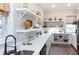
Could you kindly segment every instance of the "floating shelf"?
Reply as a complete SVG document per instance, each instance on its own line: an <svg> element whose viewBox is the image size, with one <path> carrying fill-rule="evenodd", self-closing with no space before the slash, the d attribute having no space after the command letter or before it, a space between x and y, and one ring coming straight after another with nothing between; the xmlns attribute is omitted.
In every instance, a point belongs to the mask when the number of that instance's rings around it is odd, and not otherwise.
<svg viewBox="0 0 79 59"><path fill-rule="evenodd" d="M36 24L38 24L38 20L40 20L41 21L41 19L43 18L35 13L35 12L32 11L33 11L27 8L18 8L18 9L14 10L15 14L14 16L15 16L15 20L14 20L15 25L14 25L14 30L15 30L15 32L31 32L31 31L35 31L39 29L34 29L35 28L25 29L23 28L23 23L25 19L24 18L28 18L31 19L33 21L33 26L35 26ZM16 15L16 16L15 15Z"/></svg>
<svg viewBox="0 0 79 59"><path fill-rule="evenodd" d="M55 42L54 40L53 44L69 44L69 42Z"/></svg>
<svg viewBox="0 0 79 59"><path fill-rule="evenodd" d="M37 18L43 18L41 16L34 14L36 13L27 8L19 8L21 9L16 9L16 11L22 11L25 13L23 14L28 13L31 15L32 15ZM25 10L26 12L24 12Z"/></svg>
<svg viewBox="0 0 79 59"><path fill-rule="evenodd" d="M22 30L18 29L18 30L15 31L18 32L27 32L36 31L40 29L32 29Z"/></svg>
<svg viewBox="0 0 79 59"><path fill-rule="evenodd" d="M46 20L42 20L42 22L65 22L63 21L52 21Z"/></svg>

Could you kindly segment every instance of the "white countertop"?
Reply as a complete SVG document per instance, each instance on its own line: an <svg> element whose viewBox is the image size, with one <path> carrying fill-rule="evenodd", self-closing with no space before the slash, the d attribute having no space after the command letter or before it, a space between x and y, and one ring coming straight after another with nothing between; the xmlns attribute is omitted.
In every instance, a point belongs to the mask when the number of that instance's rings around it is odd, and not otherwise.
<svg viewBox="0 0 79 59"><path fill-rule="evenodd" d="M23 47L22 42L24 41L18 42L17 47L18 52L20 50L29 50L34 51L33 55L38 55L44 45L47 41L51 34L52 32L53 34L55 33L51 30L49 30L48 33L45 33L40 36L32 41L32 45L24 45ZM0 43L1 44L5 43L4 42L4 40ZM58 34L60 33L56 32L54 32ZM64 34L65 34L65 33L64 32ZM1 52L1 54L2 54L2 53Z"/></svg>
<svg viewBox="0 0 79 59"><path fill-rule="evenodd" d="M46 33L38 37L32 41L32 45L23 45L21 44L25 41L17 42L17 51L22 50L29 50L34 51L33 55L38 55L43 47L44 45L47 41L51 34L51 32L47 32L49 33ZM0 51L1 56L3 53L4 52L1 53Z"/></svg>
<svg viewBox="0 0 79 59"><path fill-rule="evenodd" d="M44 45L48 39L51 34L52 33L47 33L45 34L44 34L37 38L32 41L32 45L27 45L23 46L21 43L23 42L19 42L20 48L19 46L18 50L29 50L34 51L33 55L38 55Z"/></svg>
<svg viewBox="0 0 79 59"><path fill-rule="evenodd" d="M0 38L0 45L5 44L5 38ZM13 40L8 40L8 42L11 42Z"/></svg>

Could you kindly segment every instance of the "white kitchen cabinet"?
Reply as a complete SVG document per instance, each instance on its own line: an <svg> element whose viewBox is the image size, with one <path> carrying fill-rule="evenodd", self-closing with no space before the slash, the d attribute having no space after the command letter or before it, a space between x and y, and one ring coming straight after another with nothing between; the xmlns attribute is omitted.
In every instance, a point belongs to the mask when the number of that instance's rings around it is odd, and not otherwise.
<svg viewBox="0 0 79 59"><path fill-rule="evenodd" d="M50 50L51 45L52 35L51 35L47 41L46 44L47 49L46 50L46 55L48 55Z"/></svg>
<svg viewBox="0 0 79 59"><path fill-rule="evenodd" d="M77 39L76 35L72 35L70 36L71 40L70 38L70 45L71 43L76 50L77 48Z"/></svg>

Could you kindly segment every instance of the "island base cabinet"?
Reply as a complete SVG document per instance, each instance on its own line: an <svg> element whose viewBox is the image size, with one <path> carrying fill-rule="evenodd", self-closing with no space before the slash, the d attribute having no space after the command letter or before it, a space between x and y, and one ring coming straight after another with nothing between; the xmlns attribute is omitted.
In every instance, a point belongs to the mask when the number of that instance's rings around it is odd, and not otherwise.
<svg viewBox="0 0 79 59"><path fill-rule="evenodd" d="M70 40L69 44L71 44L76 50L77 48L77 39L76 35L70 35Z"/></svg>
<svg viewBox="0 0 79 59"><path fill-rule="evenodd" d="M46 43L46 47L47 47L46 51L46 55L48 55L50 51L51 44L51 40L49 39Z"/></svg>
<svg viewBox="0 0 79 59"><path fill-rule="evenodd" d="M46 55L46 48L47 50L46 43L41 50L40 53L40 55Z"/></svg>

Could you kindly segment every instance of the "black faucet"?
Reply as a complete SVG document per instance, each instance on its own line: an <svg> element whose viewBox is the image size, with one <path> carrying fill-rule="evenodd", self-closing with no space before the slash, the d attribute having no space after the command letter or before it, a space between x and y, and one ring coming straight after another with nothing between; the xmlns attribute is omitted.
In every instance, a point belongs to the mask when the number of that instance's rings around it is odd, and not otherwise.
<svg viewBox="0 0 79 59"><path fill-rule="evenodd" d="M8 35L5 40L5 45L4 49L5 47L4 51L4 55L9 55L17 52L16 49L16 38L12 35ZM7 46L7 41L8 37L13 37L15 41L15 46ZM14 50L8 51L7 52L7 47L14 47Z"/></svg>
<svg viewBox="0 0 79 59"><path fill-rule="evenodd" d="M40 35L42 35L42 32L41 31L37 31L36 33L37 37Z"/></svg>

